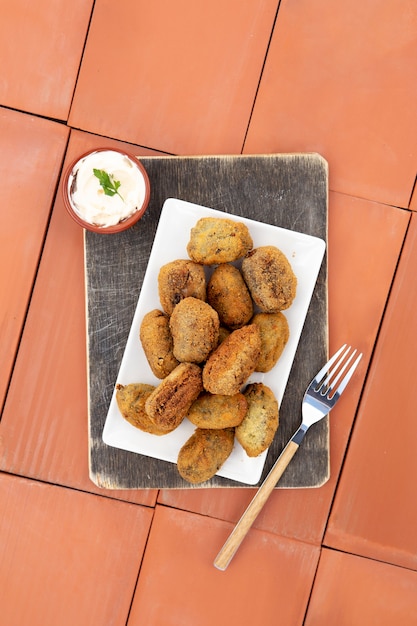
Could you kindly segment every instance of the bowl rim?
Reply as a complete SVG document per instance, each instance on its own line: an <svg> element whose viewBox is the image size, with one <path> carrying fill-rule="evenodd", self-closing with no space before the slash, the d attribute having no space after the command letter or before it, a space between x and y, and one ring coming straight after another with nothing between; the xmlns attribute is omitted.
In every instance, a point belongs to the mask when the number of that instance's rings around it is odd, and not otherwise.
<svg viewBox="0 0 417 626"><path fill-rule="evenodd" d="M143 216L148 206L150 198L150 184L149 177L145 168L136 155L129 151L124 149L112 147L101 147L88 150L72 160L67 167L62 178L61 188L64 204L67 211L73 220L86 230L97 233L104 234L111 234L124 231L132 226ZM82 219L73 208L69 199L68 186L69 177L77 163L88 156L95 153L104 151L117 152L129 158L139 169L144 179L145 187L145 196L142 205L132 215L116 224L109 226L100 226L92 224Z"/></svg>

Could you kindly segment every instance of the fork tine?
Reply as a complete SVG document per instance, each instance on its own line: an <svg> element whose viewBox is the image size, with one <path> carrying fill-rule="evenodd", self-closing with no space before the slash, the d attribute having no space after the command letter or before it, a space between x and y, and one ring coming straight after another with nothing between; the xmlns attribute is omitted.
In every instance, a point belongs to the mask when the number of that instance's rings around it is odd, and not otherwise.
<svg viewBox="0 0 417 626"><path fill-rule="evenodd" d="M328 374L322 385L324 387L323 394L327 392L328 393L333 390L353 358L357 351L356 349L351 353L349 358L345 362L342 367L343 361L348 355L351 348L349 345L346 350L339 360ZM340 369L334 379L332 378L340 366Z"/></svg>
<svg viewBox="0 0 417 626"><path fill-rule="evenodd" d="M330 359L321 369L317 374L314 379L313 378L312 384L318 385L323 379L329 369L338 358L339 356L346 347L345 343Z"/></svg>
<svg viewBox="0 0 417 626"><path fill-rule="evenodd" d="M351 367L341 382L339 386L333 394L333 398L336 399L341 395L349 382L361 359L364 354L360 353ZM352 356L356 353L356 349L355 351Z"/></svg>
<svg viewBox="0 0 417 626"><path fill-rule="evenodd" d="M334 398L335 396L339 397L346 387L362 357L362 352L357 358L340 384L336 391L332 395L332 392L343 375L357 352L356 348L351 354L348 359L344 362L352 347L344 344L322 368L313 380L311 386L314 386L314 392L322 394L320 395ZM336 373L336 377L333 378Z"/></svg>

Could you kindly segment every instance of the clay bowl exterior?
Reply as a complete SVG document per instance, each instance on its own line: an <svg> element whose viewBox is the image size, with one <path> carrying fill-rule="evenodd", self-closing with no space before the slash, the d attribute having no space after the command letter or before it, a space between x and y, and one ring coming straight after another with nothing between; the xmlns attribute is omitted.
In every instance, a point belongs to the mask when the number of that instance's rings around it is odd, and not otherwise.
<svg viewBox="0 0 417 626"><path fill-rule="evenodd" d="M126 230L131 227L139 221L145 212L149 203L150 195L150 185L149 178L145 169L139 160L133 154L116 148L97 148L84 153L72 161L66 170L63 177L61 186L64 204L67 211L73 220L80 226L89 231L101 234L114 234ZM117 152L129 158L138 168L144 180L145 186L145 194L143 202L132 215L116 224L109 226L99 226L86 221L74 210L69 196L68 183L72 172L77 163L91 154L105 151Z"/></svg>

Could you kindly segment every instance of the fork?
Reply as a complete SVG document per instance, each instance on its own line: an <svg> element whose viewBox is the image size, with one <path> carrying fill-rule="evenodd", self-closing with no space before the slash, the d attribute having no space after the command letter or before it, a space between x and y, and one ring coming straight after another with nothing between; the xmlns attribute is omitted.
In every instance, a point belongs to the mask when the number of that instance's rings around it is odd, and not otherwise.
<svg viewBox="0 0 417 626"><path fill-rule="evenodd" d="M351 352L351 347L344 344L323 367L313 379L305 392L302 404L302 423L285 447L262 484L218 554L214 562L216 568L223 571L226 569L255 520L293 457L297 451L309 427L324 418L334 406L345 389L362 357L362 352L358 355L346 374L344 374L357 353L357 349Z"/></svg>

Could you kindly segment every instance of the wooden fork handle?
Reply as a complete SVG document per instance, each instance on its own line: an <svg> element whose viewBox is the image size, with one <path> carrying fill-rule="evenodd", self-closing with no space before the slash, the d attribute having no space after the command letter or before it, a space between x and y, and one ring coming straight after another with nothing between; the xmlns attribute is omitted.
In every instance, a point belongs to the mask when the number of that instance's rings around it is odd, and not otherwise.
<svg viewBox="0 0 417 626"><path fill-rule="evenodd" d="M214 566L218 569L224 571L229 564L252 525L258 515L293 457L300 446L291 439L284 449L255 495L218 554L214 562Z"/></svg>

